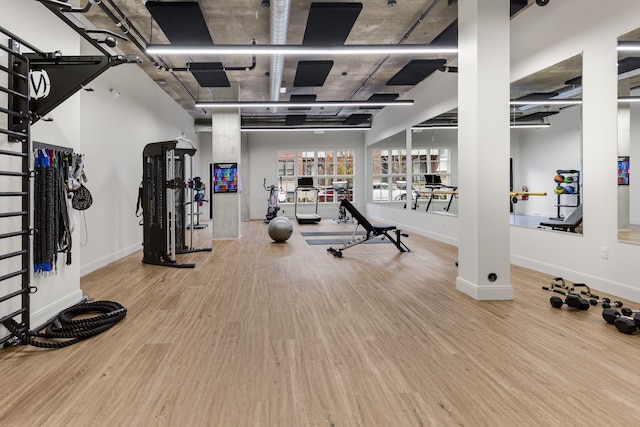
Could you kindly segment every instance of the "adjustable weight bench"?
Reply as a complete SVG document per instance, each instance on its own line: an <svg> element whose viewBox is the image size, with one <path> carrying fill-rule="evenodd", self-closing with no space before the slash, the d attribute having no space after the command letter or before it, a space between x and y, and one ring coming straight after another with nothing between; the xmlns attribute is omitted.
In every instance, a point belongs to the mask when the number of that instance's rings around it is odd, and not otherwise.
<svg viewBox="0 0 640 427"><path fill-rule="evenodd" d="M578 226L582 223L583 217L583 212L582 205L578 205L575 210L562 221L556 221L540 222L539 228L548 227L552 229L552 230L567 231L575 233Z"/></svg>
<svg viewBox="0 0 640 427"><path fill-rule="evenodd" d="M404 233L395 226L389 225L372 225L353 205L349 200L343 199L339 205L345 208L351 215L351 216L357 223L356 227L350 241L345 244L340 248L335 248L331 247L326 250L330 252L336 257L342 257L342 251L353 246L363 243L377 237L386 238L397 247L400 252L410 252L410 250L401 240L401 236L408 237L408 234ZM359 226L363 227L366 233L363 237L356 239L355 236ZM391 231L395 232L395 239L389 232Z"/></svg>

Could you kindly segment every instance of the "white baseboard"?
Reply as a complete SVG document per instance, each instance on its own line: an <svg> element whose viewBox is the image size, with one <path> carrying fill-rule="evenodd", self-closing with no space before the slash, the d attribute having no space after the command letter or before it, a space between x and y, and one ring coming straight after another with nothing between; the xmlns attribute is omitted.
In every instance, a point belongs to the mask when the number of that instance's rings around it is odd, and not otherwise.
<svg viewBox="0 0 640 427"><path fill-rule="evenodd" d="M511 285L499 285L479 286L457 276L456 281L456 289L468 295L477 300L513 300L513 289Z"/></svg>
<svg viewBox="0 0 640 427"><path fill-rule="evenodd" d="M511 262L512 264L527 268L557 277L561 277L573 283L586 283L597 294L603 293L636 302L640 302L640 289L612 281L599 277L564 268L560 266L549 264L523 257L511 255ZM541 286L547 284L539 284Z"/></svg>
<svg viewBox="0 0 640 427"><path fill-rule="evenodd" d="M142 245L139 243L135 244L108 255L99 259L80 266L80 275L81 277L92 272L109 264L138 251L142 249Z"/></svg>
<svg viewBox="0 0 640 427"><path fill-rule="evenodd" d="M31 313L30 324L32 328L38 327L44 324L52 318L56 316L59 312L81 301L83 297L82 291L79 289L39 310Z"/></svg>

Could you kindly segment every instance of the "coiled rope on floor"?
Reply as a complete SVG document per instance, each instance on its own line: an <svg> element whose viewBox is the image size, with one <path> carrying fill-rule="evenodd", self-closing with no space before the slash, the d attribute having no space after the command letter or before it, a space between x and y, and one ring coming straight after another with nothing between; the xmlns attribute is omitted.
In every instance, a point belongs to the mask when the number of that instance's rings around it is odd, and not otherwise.
<svg viewBox="0 0 640 427"><path fill-rule="evenodd" d="M126 316L127 309L117 302L109 301L93 301L72 306L62 311L44 327L37 332L28 331L23 328L13 319L6 320L2 324L23 344L29 344L41 348L54 349L66 347L99 334L109 329Z"/></svg>

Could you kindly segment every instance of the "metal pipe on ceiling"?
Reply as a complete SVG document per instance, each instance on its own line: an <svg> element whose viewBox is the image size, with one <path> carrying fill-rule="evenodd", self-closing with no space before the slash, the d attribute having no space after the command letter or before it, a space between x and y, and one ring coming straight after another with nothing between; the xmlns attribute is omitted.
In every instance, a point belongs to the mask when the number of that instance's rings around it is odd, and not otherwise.
<svg viewBox="0 0 640 427"><path fill-rule="evenodd" d="M270 10L270 43L273 45L282 45L287 44L287 37L290 9L290 0L272 0ZM284 63L284 55L272 55L270 66L270 101L279 101L280 89L282 82Z"/></svg>

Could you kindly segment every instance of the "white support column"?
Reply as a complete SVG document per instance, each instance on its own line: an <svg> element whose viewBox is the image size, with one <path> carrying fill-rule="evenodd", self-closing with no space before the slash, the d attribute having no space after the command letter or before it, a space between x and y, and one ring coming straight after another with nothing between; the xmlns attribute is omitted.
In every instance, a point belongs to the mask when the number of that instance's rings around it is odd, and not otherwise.
<svg viewBox="0 0 640 427"><path fill-rule="evenodd" d="M513 299L513 290L510 281L509 166L510 136L509 123L510 67L510 30L509 3L495 0L460 0L458 5L459 21L459 73L458 77L459 129L458 133L459 155L459 274L456 280L457 289L479 300L498 300Z"/></svg>
<svg viewBox="0 0 640 427"><path fill-rule="evenodd" d="M212 112L212 163L228 163L233 162L238 163L239 171L242 171L241 156L241 117L238 109L225 109ZM232 239L240 238L240 222L241 206L240 201L243 182L239 182L240 191L236 193L214 193L211 200L213 216L212 221L213 240Z"/></svg>

